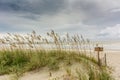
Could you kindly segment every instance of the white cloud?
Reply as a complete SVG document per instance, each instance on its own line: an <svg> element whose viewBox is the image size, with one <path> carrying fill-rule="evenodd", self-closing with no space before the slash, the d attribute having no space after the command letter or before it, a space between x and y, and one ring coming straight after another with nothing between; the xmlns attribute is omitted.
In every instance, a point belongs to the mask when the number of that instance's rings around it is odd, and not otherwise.
<svg viewBox="0 0 120 80"><path fill-rule="evenodd" d="M114 8L116 9L112 9L110 12L112 13L116 12L120 12L120 8Z"/></svg>
<svg viewBox="0 0 120 80"><path fill-rule="evenodd" d="M120 38L120 24L118 24L112 27L106 27L105 29L101 30L100 35L100 37L105 38L118 39Z"/></svg>
<svg viewBox="0 0 120 80"><path fill-rule="evenodd" d="M27 19L29 18L19 17L21 16L25 16L23 15L27 16L24 14L8 13L1 12L0 14L1 18L0 17L0 22L4 24L9 25L9 26L11 29L11 31L14 31L15 29L26 30L33 30L31 29L37 30L50 29L48 30L53 29L59 29L64 27L61 27L67 24L76 24L81 21L80 15L76 13L64 14L66 13L62 12L59 14L54 15L50 16L46 15L38 16L40 15L33 15L37 17L37 20ZM29 13L28 15L30 15Z"/></svg>

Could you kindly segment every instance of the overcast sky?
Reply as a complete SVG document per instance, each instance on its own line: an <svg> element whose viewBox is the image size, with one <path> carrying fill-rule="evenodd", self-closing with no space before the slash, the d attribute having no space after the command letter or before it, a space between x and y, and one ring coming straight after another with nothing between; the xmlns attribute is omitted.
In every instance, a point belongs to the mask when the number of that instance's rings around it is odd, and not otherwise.
<svg viewBox="0 0 120 80"><path fill-rule="evenodd" d="M92 39L99 39L106 40L111 39L120 40L120 0L0 0L0 33L2 34L7 32L18 33L25 33L30 32L33 30L41 34L51 30L52 29L59 33L63 33L64 34L67 32L73 34L82 34L86 37Z"/></svg>

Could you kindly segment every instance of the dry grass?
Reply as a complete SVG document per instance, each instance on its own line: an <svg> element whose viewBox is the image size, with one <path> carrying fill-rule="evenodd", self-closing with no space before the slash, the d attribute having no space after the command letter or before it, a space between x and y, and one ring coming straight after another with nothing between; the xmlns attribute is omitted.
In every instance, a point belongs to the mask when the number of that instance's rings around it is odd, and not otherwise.
<svg viewBox="0 0 120 80"><path fill-rule="evenodd" d="M8 36L3 37L5 38L0 39L0 43L2 44L2 48L0 51L0 73L1 75L5 74L9 74L16 73L18 76L26 72L33 70L40 69L43 67L48 67L50 71L51 70L57 70L60 68L60 64L64 62L64 66L71 65L72 65L75 63L82 63L82 65L84 65L87 71L85 74L85 75L80 73L82 72L80 70L76 70L77 75L77 79L75 80L112 80L112 79L107 69L107 67L99 66L97 60L93 57L91 57L91 44L90 40L86 39L84 39L82 35L80 36L77 35L71 36L68 34L67 33L65 37L60 37L60 35L56 33L52 30L52 31L47 33L47 38L45 38L39 35L38 36L34 30L31 34L27 34L26 36L22 36L18 34L12 34L8 33ZM67 70L69 77L74 77L74 75L69 74L72 73L70 70ZM85 50L89 49L90 51L88 52ZM87 54L90 54L90 56L85 55ZM68 80L74 80L69 78ZM87 45L89 46L84 46ZM65 78L64 80L66 80Z"/></svg>

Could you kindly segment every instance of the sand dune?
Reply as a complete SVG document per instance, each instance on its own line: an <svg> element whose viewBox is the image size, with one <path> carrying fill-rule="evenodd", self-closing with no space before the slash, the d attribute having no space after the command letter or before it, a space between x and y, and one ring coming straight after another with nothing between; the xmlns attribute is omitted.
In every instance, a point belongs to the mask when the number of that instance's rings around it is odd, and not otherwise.
<svg viewBox="0 0 120 80"><path fill-rule="evenodd" d="M120 80L120 51L107 51L105 52L107 55L107 65L111 67L112 67L113 71L112 75L113 75L114 78L115 76L115 80ZM49 78L49 72L44 69L44 70L39 71L41 72L32 72L25 74L22 78L21 76L20 80L42 80L40 79L45 80L49 80L50 76ZM9 76L3 75L5 76L0 76L0 80L10 80L10 76ZM59 72L57 72L53 73L53 76L63 76L61 74L65 73L64 72L63 70L63 72L61 71Z"/></svg>

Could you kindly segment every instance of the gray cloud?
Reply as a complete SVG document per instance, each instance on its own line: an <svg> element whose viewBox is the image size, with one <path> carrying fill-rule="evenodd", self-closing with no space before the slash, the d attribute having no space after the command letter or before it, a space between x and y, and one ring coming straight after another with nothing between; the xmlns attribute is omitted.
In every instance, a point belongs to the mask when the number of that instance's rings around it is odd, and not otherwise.
<svg viewBox="0 0 120 80"><path fill-rule="evenodd" d="M115 3L120 3L119 1L115 0L114 1L110 0L0 0L0 11L5 11L9 13L11 12L14 13L18 14L17 16L29 19L34 20L38 20L42 17L39 17L43 15L51 16L55 16L57 14L63 13L70 16L77 16L79 17L79 20L77 21L81 21L85 24L98 25L110 25L108 24L116 25L114 24L118 23L119 19L115 17L117 17L120 16L119 12L114 13L110 12L115 10L113 9L119 9L120 6L117 4ZM78 18L74 17L72 17L73 20L77 20ZM74 12L74 15L70 15L73 14ZM21 15L19 16L20 13ZM113 21L114 19L114 23ZM37 16L38 15L40 16Z"/></svg>
<svg viewBox="0 0 120 80"><path fill-rule="evenodd" d="M120 19L118 17L120 16L120 12L118 10L120 9L120 5L117 3L120 3L120 1L114 0L115 1L109 0L75 0L73 1L71 7L72 5L72 10L81 14L81 12L83 16L85 16L82 20L82 21L84 24L93 25L101 25L102 28L102 25L104 29L105 27L103 26L110 25L114 25L119 23ZM112 11L116 11L116 12L112 12ZM117 11L116 10L117 7Z"/></svg>
<svg viewBox="0 0 120 80"><path fill-rule="evenodd" d="M28 13L39 14L52 14L58 12L58 11L63 9L65 5L65 0L1 0L0 3L0 10L5 11L20 12Z"/></svg>
<svg viewBox="0 0 120 80"><path fill-rule="evenodd" d="M70 33L78 32L92 36L93 38L96 34L99 38L101 36L108 36L108 33L105 33L97 35L97 31L99 33L100 30L106 29L107 26L113 26L117 24L120 24L120 18L119 20L120 14L120 1L116 0L0 0L0 30L4 32L7 28L7 31L23 31L21 30L28 31L33 29L41 32L41 31L43 32L46 30L54 29L58 31L59 32L72 32ZM3 27L3 25L1 23L5 24L7 26Z"/></svg>
<svg viewBox="0 0 120 80"><path fill-rule="evenodd" d="M103 13L100 6L95 2L94 1L82 0L76 0L73 4L73 8L78 11L80 12L78 13L82 12L88 17L90 18L102 16L103 14Z"/></svg>
<svg viewBox="0 0 120 80"><path fill-rule="evenodd" d="M3 33L12 32L22 32L20 31L24 32L27 30L25 29L21 29L16 27L16 28L9 25L9 26L5 24L1 24L0 26L1 26L0 28L0 32L5 32Z"/></svg>

